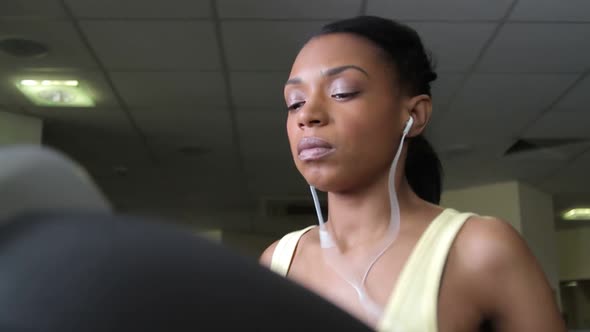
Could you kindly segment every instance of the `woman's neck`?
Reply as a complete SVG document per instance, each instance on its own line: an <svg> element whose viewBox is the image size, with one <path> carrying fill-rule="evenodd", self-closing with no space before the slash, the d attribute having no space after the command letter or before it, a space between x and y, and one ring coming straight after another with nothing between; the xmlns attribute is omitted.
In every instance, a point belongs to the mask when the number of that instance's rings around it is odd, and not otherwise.
<svg viewBox="0 0 590 332"><path fill-rule="evenodd" d="M333 235L335 240L342 249L361 247L373 243L382 238L389 226L390 218L390 204L388 182L388 176L386 172L381 178L359 190L353 192L337 193L328 193L328 228ZM404 219L405 211L420 200L411 189L402 172L397 172L395 190L400 209L400 219Z"/></svg>

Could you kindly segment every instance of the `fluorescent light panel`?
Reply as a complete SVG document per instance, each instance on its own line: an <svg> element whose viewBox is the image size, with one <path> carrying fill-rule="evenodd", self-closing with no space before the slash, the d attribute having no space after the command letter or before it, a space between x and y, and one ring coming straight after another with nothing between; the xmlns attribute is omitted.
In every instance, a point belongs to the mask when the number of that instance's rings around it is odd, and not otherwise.
<svg viewBox="0 0 590 332"><path fill-rule="evenodd" d="M91 107L95 106L94 102L87 92L79 86L79 80L61 80L39 79L22 79L16 86L32 103L38 106L53 107Z"/></svg>
<svg viewBox="0 0 590 332"><path fill-rule="evenodd" d="M562 214L562 218L566 220L590 220L590 208L574 208L567 211L566 211Z"/></svg>

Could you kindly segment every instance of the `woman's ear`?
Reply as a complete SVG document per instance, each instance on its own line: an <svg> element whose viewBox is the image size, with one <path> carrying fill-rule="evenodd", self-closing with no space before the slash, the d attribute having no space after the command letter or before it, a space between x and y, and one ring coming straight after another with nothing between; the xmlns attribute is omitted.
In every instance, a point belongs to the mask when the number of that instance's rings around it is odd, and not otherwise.
<svg viewBox="0 0 590 332"><path fill-rule="evenodd" d="M409 113L414 119L412 127L408 134L408 137L413 137L422 134L431 118L432 108L432 104L431 97L427 95L423 94L412 97L407 100L406 107Z"/></svg>

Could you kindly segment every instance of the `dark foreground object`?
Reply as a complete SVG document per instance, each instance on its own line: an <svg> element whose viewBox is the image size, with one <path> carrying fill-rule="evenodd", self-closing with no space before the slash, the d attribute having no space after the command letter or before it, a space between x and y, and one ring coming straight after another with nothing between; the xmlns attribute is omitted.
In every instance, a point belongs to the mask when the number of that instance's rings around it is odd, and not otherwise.
<svg viewBox="0 0 590 332"><path fill-rule="evenodd" d="M50 215L20 217L3 222L0 228L0 332L25 331L62 332L205 331L369 331L368 327L319 297L246 259L235 255L218 245L167 225L102 214L55 214Z"/></svg>

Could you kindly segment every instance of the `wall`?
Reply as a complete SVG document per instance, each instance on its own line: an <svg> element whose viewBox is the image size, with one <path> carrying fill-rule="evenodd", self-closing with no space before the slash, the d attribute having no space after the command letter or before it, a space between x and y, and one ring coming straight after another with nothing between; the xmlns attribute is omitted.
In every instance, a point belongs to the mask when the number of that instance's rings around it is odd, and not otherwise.
<svg viewBox="0 0 590 332"><path fill-rule="evenodd" d="M442 198L442 206L451 207L461 211L475 212L481 215L490 215L509 222L514 228L520 232L542 267L551 286L555 292L557 303L561 303L559 283L559 273L557 248L555 237L553 201L551 196L540 191L528 185L514 181L511 181L456 190L450 190L443 193Z"/></svg>
<svg viewBox="0 0 590 332"><path fill-rule="evenodd" d="M566 308L568 326L571 331L590 331L590 280L585 280L583 281L578 281L576 287L569 287L562 284L562 290L564 305L565 310Z"/></svg>
<svg viewBox="0 0 590 332"><path fill-rule="evenodd" d="M555 214L553 206L553 200L551 196L520 182L518 187L520 200L521 226L521 232L523 236L545 272L552 286L559 295L559 273L556 234L554 222L554 218Z"/></svg>
<svg viewBox="0 0 590 332"><path fill-rule="evenodd" d="M39 119L22 115L14 114L0 111L0 145L23 144L41 144L42 136L42 121Z"/></svg>
<svg viewBox="0 0 590 332"><path fill-rule="evenodd" d="M520 231L520 214L518 182L504 182L481 186L455 190L444 191L441 200L441 205L464 212L473 212L481 215L492 216L502 219L512 224L516 229Z"/></svg>
<svg viewBox="0 0 590 332"><path fill-rule="evenodd" d="M558 263L559 275L561 280L571 280L590 279L590 226L558 230L557 235L557 241Z"/></svg>

